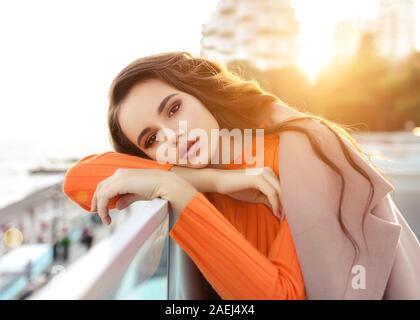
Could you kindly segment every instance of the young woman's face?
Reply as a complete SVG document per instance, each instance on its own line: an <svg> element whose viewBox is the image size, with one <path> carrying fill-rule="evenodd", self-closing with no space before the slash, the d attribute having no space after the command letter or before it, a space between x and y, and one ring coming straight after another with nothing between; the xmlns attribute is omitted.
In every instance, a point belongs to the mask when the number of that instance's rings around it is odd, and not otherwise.
<svg viewBox="0 0 420 320"><path fill-rule="evenodd" d="M207 166L218 147L218 139L211 139L211 129L220 129L217 121L204 105L198 99L193 96L178 90L158 79L151 79L135 85L121 103L118 113L119 123L123 132L129 140L152 159L161 161L162 150L170 146L175 153L165 152L165 158L171 163L186 167L201 168ZM168 132L174 133L164 135L165 139L159 139L158 132L162 129L170 129L159 133ZM206 145L208 152L202 152ZM197 132L201 132L197 140Z"/></svg>

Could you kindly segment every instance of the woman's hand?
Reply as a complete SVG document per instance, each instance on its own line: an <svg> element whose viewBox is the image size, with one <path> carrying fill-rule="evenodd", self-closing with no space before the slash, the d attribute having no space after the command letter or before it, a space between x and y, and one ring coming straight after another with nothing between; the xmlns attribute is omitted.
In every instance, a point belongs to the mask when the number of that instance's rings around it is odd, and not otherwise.
<svg viewBox="0 0 420 320"><path fill-rule="evenodd" d="M283 221L285 217L281 202L281 192L279 179L270 167L265 167L254 175L247 174L245 169L233 170L217 170L220 171L216 177L216 192L226 194L231 197L238 200L264 204L272 209L274 215Z"/></svg>
<svg viewBox="0 0 420 320"><path fill-rule="evenodd" d="M91 212L97 212L104 224L111 224L111 218L109 215L108 203L114 196L123 195L117 202L117 208L122 209L137 200L151 200L159 197L168 200L172 208L173 214L180 214L188 203L198 191L189 183L175 173L168 171L156 169L130 169L120 168L115 171L113 175L101 181L97 186L92 199L91 208Z"/></svg>
<svg viewBox="0 0 420 320"><path fill-rule="evenodd" d="M282 220L286 217L281 204L281 192L279 179L271 167L265 167L261 170L255 171L259 174L250 175L245 169L233 170L215 169L211 168L195 169L175 166L170 170L179 175L187 181L201 192L216 192L227 195L238 200L256 203L260 203L264 204L273 210L274 215L278 217Z"/></svg>

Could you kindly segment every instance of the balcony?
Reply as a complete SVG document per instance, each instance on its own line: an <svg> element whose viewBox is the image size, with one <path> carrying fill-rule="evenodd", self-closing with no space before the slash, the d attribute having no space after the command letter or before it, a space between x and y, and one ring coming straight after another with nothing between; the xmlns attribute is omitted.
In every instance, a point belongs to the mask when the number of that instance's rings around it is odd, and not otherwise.
<svg viewBox="0 0 420 320"><path fill-rule="evenodd" d="M204 299L215 298L214 293L201 273L192 261L167 234L174 222L174 215L169 214L167 201L160 199L155 199L151 201L139 201L130 206L131 215L112 235L104 239L65 270L61 272L56 276L44 287L30 298L34 300L45 299L74 300L73 299L145 299L151 300L182 299ZM127 209L116 214L124 215Z"/></svg>
<svg viewBox="0 0 420 320"><path fill-rule="evenodd" d="M88 251L65 265L55 264L51 261L52 245L47 241L43 243L26 243L0 256L0 299L74 299L170 299L179 300L202 299L220 299L187 254L167 234L175 222L175 216L168 211L168 203L160 198L150 201L138 201L125 210L111 213L115 230L105 236ZM418 201L420 194L420 141L417 136L407 132L398 133L354 133L355 137L363 146L366 151L384 155L386 158L373 159L396 187L395 197L396 203L416 235L420 237L420 221L418 213ZM76 206L68 206L59 183L30 194L26 198L4 208L0 209L0 222L16 218L27 211L37 219L31 221L32 227L39 217L39 211L45 211L47 201L58 204L52 208L59 208L59 215L68 217L73 216L78 220L91 216ZM34 292L29 295L21 295L23 287L30 285L27 275L29 270L28 261L32 262L32 279L43 273L48 273L49 279L39 287L32 286ZM77 237L77 232L71 232L72 236ZM269 63L264 62L263 67Z"/></svg>

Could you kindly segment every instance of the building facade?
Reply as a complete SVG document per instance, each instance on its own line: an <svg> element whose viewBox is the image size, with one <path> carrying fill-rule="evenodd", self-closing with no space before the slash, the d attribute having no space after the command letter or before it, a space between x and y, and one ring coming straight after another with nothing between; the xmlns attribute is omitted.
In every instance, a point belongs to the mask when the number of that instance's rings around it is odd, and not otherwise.
<svg viewBox="0 0 420 320"><path fill-rule="evenodd" d="M336 25L334 39L334 56L336 60L341 61L353 56L357 51L360 45L360 41L365 33L370 33L374 35L374 43L377 50L382 56L391 60L399 60L404 58L411 54L415 49L415 30L416 26L415 5L415 0L382 0L379 5L377 18L369 20L365 19L358 19L342 21Z"/></svg>
<svg viewBox="0 0 420 320"><path fill-rule="evenodd" d="M348 20L342 21L337 24L335 28L334 37L334 56L337 61L346 60L355 55L355 54L359 49L362 38L366 33L375 34L376 30L376 20L360 19L356 19L354 20Z"/></svg>
<svg viewBox="0 0 420 320"><path fill-rule="evenodd" d="M415 30L416 26L415 7L415 0L381 0L380 4L377 31L378 50L386 57L396 60L406 57L415 50Z"/></svg>
<svg viewBox="0 0 420 320"><path fill-rule="evenodd" d="M238 59L250 61L261 70L292 65L296 62L299 52L295 39L299 32L299 26L293 9L288 0L221 0L208 22L202 25L201 56L225 63Z"/></svg>

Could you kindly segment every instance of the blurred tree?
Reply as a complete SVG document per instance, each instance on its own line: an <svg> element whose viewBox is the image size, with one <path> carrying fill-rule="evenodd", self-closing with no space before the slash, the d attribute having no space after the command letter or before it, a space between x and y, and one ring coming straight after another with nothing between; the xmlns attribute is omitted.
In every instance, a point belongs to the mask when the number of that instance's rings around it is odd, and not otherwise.
<svg viewBox="0 0 420 320"><path fill-rule="evenodd" d="M268 70L263 73L263 75L266 80L265 89L273 93L288 104L302 111L310 111L309 100L309 95L311 88L309 81L305 74L300 69L295 66L291 66L287 67Z"/></svg>
<svg viewBox="0 0 420 320"><path fill-rule="evenodd" d="M363 126L359 129L372 131L381 130L397 130L403 126L403 116L395 107L394 102L399 90L395 84L398 80L395 75L395 66L378 54L375 47L374 36L366 32L361 39L359 49L355 56L345 61L334 61L322 72L314 88L311 96L315 109L328 118L348 125Z"/></svg>
<svg viewBox="0 0 420 320"><path fill-rule="evenodd" d="M410 57L403 61L397 63L386 60L378 54L375 44L375 36L370 33L365 33L361 38L359 48L354 56L346 60L332 60L321 72L315 84L311 86L305 75L296 67L292 66L261 71L249 61L237 60L228 64L228 68L247 80L256 80L266 90L276 95L285 102L298 109L320 115L343 124L350 125L362 130L377 131L400 130L405 128L407 122L411 122L416 126L420 126L420 52L413 53Z"/></svg>
<svg viewBox="0 0 420 320"><path fill-rule="evenodd" d="M261 71L254 65L248 61L240 60L235 60L227 64L228 69L241 76L241 78L248 80L256 80L262 88L278 96L281 100L294 107L301 110L307 110L309 105L308 101L310 89L309 81L299 68L292 66L282 68L270 69L265 71Z"/></svg>
<svg viewBox="0 0 420 320"><path fill-rule="evenodd" d="M406 60L401 63L401 65L396 68L394 76L385 83L382 82L383 90L393 95L393 101L392 106L404 121L404 122L413 121L418 127L420 124L420 52L415 52Z"/></svg>

